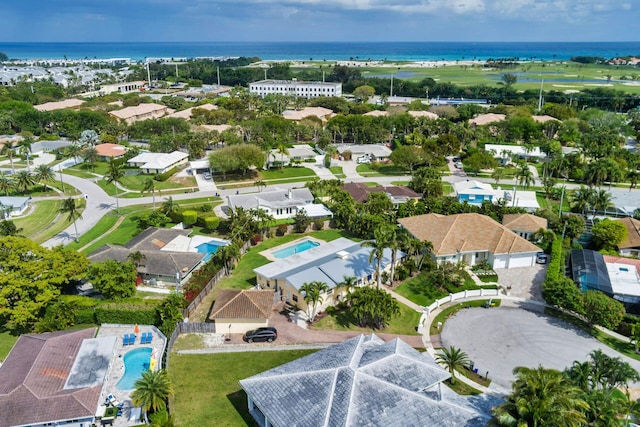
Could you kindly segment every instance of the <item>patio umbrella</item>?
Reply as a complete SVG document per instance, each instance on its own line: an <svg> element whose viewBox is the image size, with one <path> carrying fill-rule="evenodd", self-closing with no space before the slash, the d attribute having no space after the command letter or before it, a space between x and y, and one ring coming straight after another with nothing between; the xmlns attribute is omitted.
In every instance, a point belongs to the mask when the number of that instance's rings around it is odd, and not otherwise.
<svg viewBox="0 0 640 427"><path fill-rule="evenodd" d="M139 327L137 323L134 328L134 333L137 334L139 333Z"/></svg>

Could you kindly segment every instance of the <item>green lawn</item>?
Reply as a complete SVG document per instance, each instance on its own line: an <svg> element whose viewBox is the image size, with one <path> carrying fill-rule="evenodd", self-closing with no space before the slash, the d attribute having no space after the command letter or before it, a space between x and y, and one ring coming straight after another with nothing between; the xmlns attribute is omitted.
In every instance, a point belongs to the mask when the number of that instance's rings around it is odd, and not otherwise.
<svg viewBox="0 0 640 427"><path fill-rule="evenodd" d="M313 353L315 350L295 350L293 351L275 351L189 355L172 354L169 369L169 373L174 385L175 394L170 403L176 426L183 427L215 425L221 427L257 426L248 412L246 396L238 384L239 380L249 377Z"/></svg>
<svg viewBox="0 0 640 427"><path fill-rule="evenodd" d="M63 173L66 174L78 177L80 178L93 179L98 178L94 174L89 171L72 168L66 168L68 169L64 169Z"/></svg>
<svg viewBox="0 0 640 427"><path fill-rule="evenodd" d="M387 326L381 330L360 327L356 324L354 319L349 310L341 310L331 315L327 315L313 325L312 329L342 331L359 331L366 334L380 332L405 335L419 335L416 330L421 315L422 314L399 302L400 310L400 315L393 317Z"/></svg>
<svg viewBox="0 0 640 427"><path fill-rule="evenodd" d="M352 238L347 232L338 230L328 229L330 230L317 231L304 234L291 234L284 236L265 240L258 245L251 248L241 259L233 271L232 275L221 280L217 286L219 289L246 289L256 285L254 269L271 262L258 253L260 252L308 235L327 241L335 240L340 237Z"/></svg>
<svg viewBox="0 0 640 427"><path fill-rule="evenodd" d="M338 178L342 178L346 177L346 176L343 171L343 168L339 166L331 166L330 169L331 173L337 177Z"/></svg>
<svg viewBox="0 0 640 427"><path fill-rule="evenodd" d="M471 290L480 289L464 271L462 275L466 275L464 284L458 287L451 285L444 289L441 289L432 284L424 273L406 280L396 289L396 292L415 303L423 306L427 306L431 304L436 300L444 297L452 293L461 292L465 290Z"/></svg>
<svg viewBox="0 0 640 427"><path fill-rule="evenodd" d="M0 332L0 362L3 362L6 357L19 337L12 335L8 332L4 331L5 332Z"/></svg>
<svg viewBox="0 0 640 427"><path fill-rule="evenodd" d="M364 176L381 175L386 176L407 175L408 171L401 167L391 164L382 164L374 166L371 164L359 164L356 169L358 173Z"/></svg>
<svg viewBox="0 0 640 427"><path fill-rule="evenodd" d="M281 169L264 170L260 171L261 179L266 181L267 180L301 177L312 177L316 176L315 172L311 169L304 167L286 167Z"/></svg>

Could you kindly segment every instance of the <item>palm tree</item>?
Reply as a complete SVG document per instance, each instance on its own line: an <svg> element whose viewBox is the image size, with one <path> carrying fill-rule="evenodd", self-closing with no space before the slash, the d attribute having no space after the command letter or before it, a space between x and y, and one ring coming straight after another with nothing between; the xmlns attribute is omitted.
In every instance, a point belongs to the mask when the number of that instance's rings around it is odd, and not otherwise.
<svg viewBox="0 0 640 427"><path fill-rule="evenodd" d="M77 165L77 160L83 153L84 148L80 145L73 143L65 148L65 155L70 158L74 158L74 165Z"/></svg>
<svg viewBox="0 0 640 427"><path fill-rule="evenodd" d="M28 158L32 152L32 146L34 141L32 138L28 137L19 142L17 147L19 152L21 156L23 156L27 157L27 170L29 170L29 162Z"/></svg>
<svg viewBox="0 0 640 427"><path fill-rule="evenodd" d="M519 184L520 185L527 188L536 182L532 172L529 168L525 161L519 167L515 174Z"/></svg>
<svg viewBox="0 0 640 427"><path fill-rule="evenodd" d="M92 172L95 168L95 164L97 161L99 156L98 152L95 147L91 146L88 147L83 149L82 153L82 157L84 161L89 163L91 166Z"/></svg>
<svg viewBox="0 0 640 427"><path fill-rule="evenodd" d="M593 193L592 203L593 201L593 208L594 212L605 212L606 208L612 204L612 197L610 193L605 190L601 189L597 190Z"/></svg>
<svg viewBox="0 0 640 427"><path fill-rule="evenodd" d="M113 183L116 191L115 193L116 201L116 212L119 213L118 185L125 174L123 164L111 158L108 164L108 170L105 176L107 183Z"/></svg>
<svg viewBox="0 0 640 427"><path fill-rule="evenodd" d="M6 193L4 194L8 196L10 190L12 190L14 186L14 183L11 177L12 176L7 175L4 171L0 171L0 191Z"/></svg>
<svg viewBox="0 0 640 427"><path fill-rule="evenodd" d="M141 191L141 195L146 193L151 192L152 196L152 207L155 211L155 192L156 188L155 181L153 178L148 178L144 181L143 188Z"/></svg>
<svg viewBox="0 0 640 427"><path fill-rule="evenodd" d="M39 183L43 184L45 193L47 190L47 182L53 181L55 178L55 174L52 167L48 165L43 164L36 166L34 173L34 180Z"/></svg>
<svg viewBox="0 0 640 427"><path fill-rule="evenodd" d="M146 259L146 255L139 251L134 251L129 254L127 258L137 267L138 267L143 259Z"/></svg>
<svg viewBox="0 0 640 427"><path fill-rule="evenodd" d="M455 382L455 372L457 369L461 369L468 366L470 364L470 360L467 354L458 348L452 346L448 348L442 348L439 353L436 354L435 360L440 363L445 364L452 376L451 383L454 384Z"/></svg>
<svg viewBox="0 0 640 427"><path fill-rule="evenodd" d="M377 288L380 288L381 282L381 272L382 260L384 256L384 249L388 246L387 232L385 228L382 227L375 230L374 231L375 240L365 241L361 243L361 247L368 247L372 248L369 258L369 264L376 260L376 278Z"/></svg>
<svg viewBox="0 0 640 427"><path fill-rule="evenodd" d="M76 236L75 240L78 241L78 233L76 221L78 219L82 219L82 216L74 199L70 197L63 200L62 205L59 212L68 214L67 220L71 222L72 220L74 225Z"/></svg>
<svg viewBox="0 0 640 427"><path fill-rule="evenodd" d="M254 181L254 185L258 187L259 192L262 192L265 187L266 189L266 185L265 181L261 180L256 180L258 181Z"/></svg>
<svg viewBox="0 0 640 427"><path fill-rule="evenodd" d="M26 193L29 189L34 183L33 175L29 171L25 170L22 170L17 172L14 176L15 176L14 181L14 186L19 192Z"/></svg>
<svg viewBox="0 0 640 427"><path fill-rule="evenodd" d="M0 154L8 156L10 161L11 166L12 174L15 174L15 169L13 161L13 157L15 153L15 147L9 144L5 144L0 151Z"/></svg>
<svg viewBox="0 0 640 427"><path fill-rule="evenodd" d="M571 385L561 372L551 369L545 369L540 366L536 368L517 367L513 370L517 378L513 385L513 391L506 401L495 408L493 423L499 426L550 426L577 427L586 425L586 419L584 413L590 406L580 397L581 389Z"/></svg>
<svg viewBox="0 0 640 427"><path fill-rule="evenodd" d="M574 210L582 213L586 215L587 210L591 207L594 196L595 191L592 189L581 185L579 189L575 189L570 197L571 202L571 206Z"/></svg>
<svg viewBox="0 0 640 427"><path fill-rule="evenodd" d="M169 196L162 205L161 207L162 213L168 216L172 214L177 210L178 206L174 202L171 196Z"/></svg>
<svg viewBox="0 0 640 427"><path fill-rule="evenodd" d="M338 287L340 287L346 290L347 294L350 294L352 290L356 287L358 279L354 276L343 276L343 280L338 285Z"/></svg>
<svg viewBox="0 0 640 427"><path fill-rule="evenodd" d="M325 283L320 281L313 281L309 283L305 283L298 289L304 295L304 299L307 304L307 310L308 320L310 324L315 317L316 313L316 309L319 302L323 299L321 295L325 293L329 290L329 286Z"/></svg>
<svg viewBox="0 0 640 427"><path fill-rule="evenodd" d="M502 167L499 167L495 168L491 176L491 178L495 180L496 185L498 185L500 180L502 180L505 176L505 169Z"/></svg>
<svg viewBox="0 0 640 427"><path fill-rule="evenodd" d="M143 411L148 412L155 412L166 408L167 399L174 394L173 386L171 380L168 375L166 370L151 371L147 369L142 375L134 384L135 389L131 394L131 398L134 405L142 407Z"/></svg>
<svg viewBox="0 0 640 427"><path fill-rule="evenodd" d="M280 168L283 169L284 165L284 157L285 155L289 155L289 152L285 143L280 143L277 148L277 153L280 154L281 158L281 163Z"/></svg>

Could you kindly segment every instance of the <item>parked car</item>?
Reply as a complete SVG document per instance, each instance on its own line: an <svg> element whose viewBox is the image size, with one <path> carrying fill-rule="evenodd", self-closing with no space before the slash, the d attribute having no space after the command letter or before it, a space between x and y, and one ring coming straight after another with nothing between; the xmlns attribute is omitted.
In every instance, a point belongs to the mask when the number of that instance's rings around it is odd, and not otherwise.
<svg viewBox="0 0 640 427"><path fill-rule="evenodd" d="M548 259L548 255L542 252L536 254L536 263L541 264L546 264Z"/></svg>
<svg viewBox="0 0 640 427"><path fill-rule="evenodd" d="M203 175L203 178L206 180L211 180L212 178L211 174L209 172L205 172Z"/></svg>
<svg viewBox="0 0 640 427"><path fill-rule="evenodd" d="M463 167L463 166L462 162L458 161L456 162L455 162L454 166L459 169L462 169Z"/></svg>
<svg viewBox="0 0 640 427"><path fill-rule="evenodd" d="M366 155L357 158L357 163L360 164L370 163L371 161L370 157Z"/></svg>
<svg viewBox="0 0 640 427"><path fill-rule="evenodd" d="M272 327L264 327L249 331L244 334L243 339L244 340L250 343L255 342L272 342L277 339L277 332L276 328Z"/></svg>

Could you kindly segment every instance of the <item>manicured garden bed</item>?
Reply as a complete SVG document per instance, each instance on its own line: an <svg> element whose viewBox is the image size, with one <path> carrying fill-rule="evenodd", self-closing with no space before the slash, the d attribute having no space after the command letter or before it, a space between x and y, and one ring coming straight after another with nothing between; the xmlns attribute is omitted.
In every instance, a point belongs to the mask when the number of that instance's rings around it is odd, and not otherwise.
<svg viewBox="0 0 640 427"><path fill-rule="evenodd" d="M472 290L481 289L473 281L465 271L460 273L464 278L464 283L460 286L456 286L452 284L448 284L442 288L435 286L430 280L426 273L422 273L405 281L394 290L414 303L424 306L428 306L436 300L444 297L452 293L461 292L465 290Z"/></svg>
<svg viewBox="0 0 640 427"><path fill-rule="evenodd" d="M311 329L341 331L358 331L366 334L380 332L405 335L419 335L416 330L421 314L399 302L400 312L399 316L394 316L386 327L381 330L376 330L369 328L363 328L357 325L354 318L347 309L337 311L332 314L326 314L323 318L312 325Z"/></svg>

